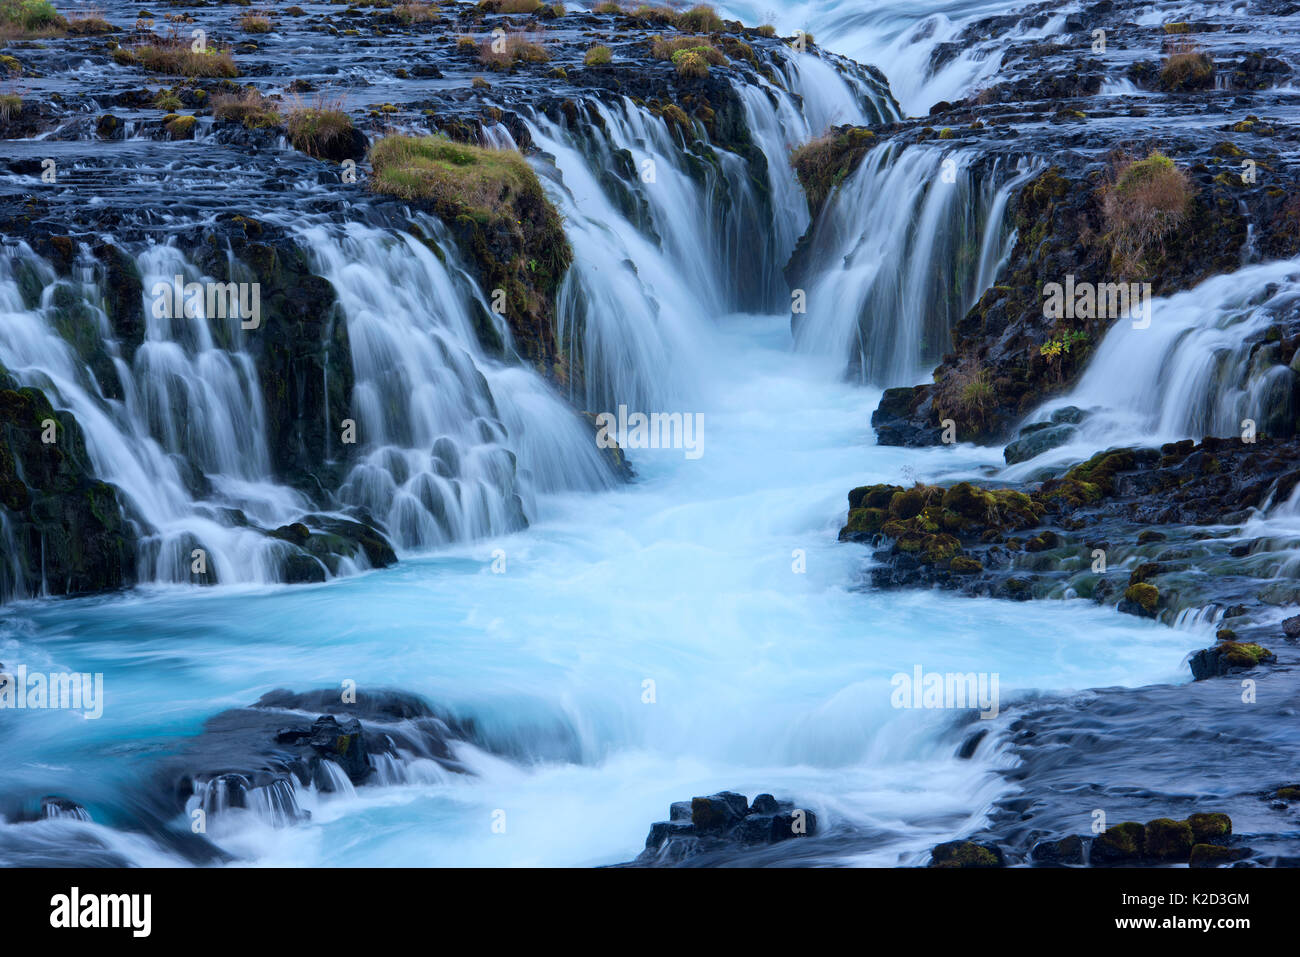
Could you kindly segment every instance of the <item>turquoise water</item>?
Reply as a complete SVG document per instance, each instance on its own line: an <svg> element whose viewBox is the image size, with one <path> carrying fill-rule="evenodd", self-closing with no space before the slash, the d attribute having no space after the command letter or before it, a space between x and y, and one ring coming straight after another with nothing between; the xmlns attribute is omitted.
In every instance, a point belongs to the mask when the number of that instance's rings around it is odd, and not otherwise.
<svg viewBox="0 0 1300 957"><path fill-rule="evenodd" d="M995 772L1008 762L990 738L970 761L952 756L963 735L950 712L893 709L890 676L913 670L998 673L1004 710L1020 692L1187 680L1185 654L1208 643L1208 632L1169 629L1079 601L1017 604L928 593L859 590L867 549L836 542L850 487L878 481L906 482L997 464L997 451L969 447L910 450L875 447L868 422L880 392L850 386L812 357L791 354L787 317L733 316L699 345L711 382L695 409L704 415L704 455L689 461L680 449L633 453L638 482L613 492L544 498L539 519L524 532L405 559L394 567L313 587L149 588L110 598L17 604L0 611L0 662L104 674L106 710L96 722L68 712L0 712L0 753L13 791L64 794L87 805L97 822L113 822L127 792L155 759L221 709L247 705L272 688L399 687L424 695L441 710L476 722L484 748L464 745L458 754L473 775L428 772L423 784L362 788L354 795L301 795L312 822L278 830L244 813L214 827L211 837L246 863L318 865L588 865L630 860L670 802L724 788L798 798L833 831L877 834L861 863L896 864L976 823L1005 785ZM169 859L140 839L127 843L98 824L49 821L12 827L45 829L54 841L94 832L140 862ZM505 811L505 834L491 829L496 811Z"/></svg>

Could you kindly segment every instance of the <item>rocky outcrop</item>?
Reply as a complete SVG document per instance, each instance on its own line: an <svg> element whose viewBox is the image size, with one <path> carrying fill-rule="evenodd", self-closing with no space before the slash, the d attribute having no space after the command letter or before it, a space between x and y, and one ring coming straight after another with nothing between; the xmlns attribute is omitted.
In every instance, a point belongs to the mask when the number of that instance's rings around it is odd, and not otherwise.
<svg viewBox="0 0 1300 957"><path fill-rule="evenodd" d="M194 262L219 282L251 282L259 284L261 325L245 334L243 344L255 360L267 417L267 446L271 454L275 477L320 499L323 493L337 488L355 446L342 444L337 439L349 414L353 385L353 364L346 326L332 285L313 271L305 250L279 227L239 214L222 214L204 242L193 249Z"/></svg>
<svg viewBox="0 0 1300 957"><path fill-rule="evenodd" d="M669 821L654 823L646 840L645 849L633 863L639 866L671 866L691 862L701 863L721 854L770 845L797 838L815 836L818 827L816 815L810 810L798 808L791 802L777 800L770 794L758 794L751 805L745 796L735 792L723 791L713 795L671 804Z"/></svg>
<svg viewBox="0 0 1300 957"><path fill-rule="evenodd" d="M1272 607L1297 602L1297 589L1275 579L1267 539L1247 540L1231 530L1267 504L1286 500L1300 481L1295 465L1300 439L1208 439L1167 444L1163 448L1110 449L1051 478L1019 488L983 488L966 481L950 487L875 485L849 492L849 514L839 539L874 546L870 580L876 588L938 587L968 594L1023 600L1038 597L1088 597L1134 615L1171 621L1183 609L1215 608L1223 615L1219 637L1225 642L1192 658L1191 668L1198 679L1273 662L1273 654L1243 636L1256 634L1273 615Z"/></svg>
<svg viewBox="0 0 1300 957"><path fill-rule="evenodd" d="M121 588L134 582L136 534L123 516L115 487L97 479L88 458L80 426L69 413L54 410L41 390L20 387L0 368L0 539L6 559L0 565L0 598L89 594Z"/></svg>

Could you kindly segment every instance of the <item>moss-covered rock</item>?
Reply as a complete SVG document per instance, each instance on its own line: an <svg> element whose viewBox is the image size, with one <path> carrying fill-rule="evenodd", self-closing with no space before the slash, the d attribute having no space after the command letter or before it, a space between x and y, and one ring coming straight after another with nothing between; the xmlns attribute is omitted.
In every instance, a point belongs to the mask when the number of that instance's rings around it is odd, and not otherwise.
<svg viewBox="0 0 1300 957"><path fill-rule="evenodd" d="M375 171L371 189L426 205L450 227L472 263L490 300L503 293L506 315L518 350L547 376L567 384L570 372L570 357L559 349L555 333L555 294L574 256L557 211L548 200L531 165L516 151L485 149L436 137L390 136L378 142L370 154Z"/></svg>
<svg viewBox="0 0 1300 957"><path fill-rule="evenodd" d="M1125 822L1109 828L1095 838L1092 845L1090 859L1091 863L1106 865L1120 863L1130 863L1139 861L1144 855L1146 829L1142 824L1135 822Z"/></svg>
<svg viewBox="0 0 1300 957"><path fill-rule="evenodd" d="M993 845L983 845L968 841L956 841L938 845L932 851L928 867L939 868L995 868L1005 866L1001 850Z"/></svg>
<svg viewBox="0 0 1300 957"><path fill-rule="evenodd" d="M1149 858L1160 861L1180 862L1187 860L1194 842L1193 830L1188 822L1163 818L1148 822L1145 829L1143 846L1146 854Z"/></svg>
<svg viewBox="0 0 1300 957"><path fill-rule="evenodd" d="M1225 837L1232 833L1232 823L1229 815L1219 812L1196 813L1189 816L1187 822L1191 829L1196 843L1201 844L1217 838Z"/></svg>
<svg viewBox="0 0 1300 957"><path fill-rule="evenodd" d="M1155 618L1160 598L1159 591L1157 587L1147 583L1139 583L1128 586L1124 594L1124 600L1120 606L1120 610L1143 617Z"/></svg>
<svg viewBox="0 0 1300 957"><path fill-rule="evenodd" d="M1209 868L1221 866L1245 859L1250 856L1250 848L1232 848L1202 843L1198 843L1191 848L1189 859L1189 868Z"/></svg>
<svg viewBox="0 0 1300 957"><path fill-rule="evenodd" d="M14 552L10 562L0 563L0 599L18 595L78 595L118 589L134 582L136 561L136 535L124 518L115 487L96 479L79 425L69 413L55 410L41 390L21 387L0 368L0 517L8 528L9 542Z"/></svg>

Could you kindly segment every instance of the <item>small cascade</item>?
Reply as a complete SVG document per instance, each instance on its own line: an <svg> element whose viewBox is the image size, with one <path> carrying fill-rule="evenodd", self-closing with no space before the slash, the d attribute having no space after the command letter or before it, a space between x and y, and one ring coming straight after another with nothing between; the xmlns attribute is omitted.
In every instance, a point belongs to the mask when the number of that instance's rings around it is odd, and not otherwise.
<svg viewBox="0 0 1300 957"><path fill-rule="evenodd" d="M90 822L92 818L86 809L70 802L47 800L43 802L42 813L45 820L71 820L85 822Z"/></svg>
<svg viewBox="0 0 1300 957"><path fill-rule="evenodd" d="M796 315L796 343L801 350L847 360L853 377L884 388L918 381L950 347L950 331L992 282L1014 243L1014 232L1006 218L1007 203L1017 187L1033 174L1029 163L1012 170L1003 162L975 169L973 152L921 145L899 150L892 143L873 148L847 180L833 192L809 242L807 261L821 265L806 289L807 315Z"/></svg>
<svg viewBox="0 0 1300 957"><path fill-rule="evenodd" d="M1073 405L1087 414L1069 443L1005 471L1009 479L1058 462L1076 461L1106 447L1155 444L1205 436L1229 437L1240 435L1253 423L1256 433L1289 435L1294 423L1293 394L1296 372L1280 361L1278 343L1268 341L1267 332L1282 316L1292 315L1300 302L1300 262L1283 261L1247 267L1232 274L1211 278L1193 289L1150 301L1150 316L1118 319L1105 335L1074 390L1041 406L1026 423L1049 421L1054 412Z"/></svg>
<svg viewBox="0 0 1300 957"><path fill-rule="evenodd" d="M946 0L884 0L868 4L845 2L801 2L783 5L778 9L757 0L729 0L718 5L719 11L748 23L771 22L783 36L793 36L798 29L812 34L818 46L880 68L889 79L891 91L907 116L924 115L931 105L941 100L956 101L971 93L998 70L1008 39L1049 38L1064 33L1069 9L1056 10L1033 21L1035 25L1018 26L978 42L961 42L962 31L978 19L1024 11L1021 0L973 0L956 5Z"/></svg>
<svg viewBox="0 0 1300 957"><path fill-rule="evenodd" d="M250 360L237 354L241 322L237 314L218 321L216 335L201 297L188 298L174 318L160 317L147 297L140 307L146 320L146 338L128 361L102 307L105 276L84 248L71 277L62 277L23 243L0 260L0 362L20 383L43 389L55 407L70 410L80 426L97 476L119 488L128 519L137 527L141 542L139 575L143 581L190 582L192 550L202 546L215 579L223 582L274 581L283 546L238 523L247 519L278 524L300 511L306 501L292 491L269 484L263 425L264 416ZM171 290L178 275L186 285L203 277L175 248L155 246L144 251L137 262L146 295L158 284ZM218 345L217 334L237 347L229 350ZM33 307L26 301L23 290L39 299Z"/></svg>
<svg viewBox="0 0 1300 957"><path fill-rule="evenodd" d="M693 136L683 141L664 118L626 98L614 103L584 100L574 124L538 115L530 118L531 137L547 158L536 163L551 197L564 218L576 259L559 293L560 335L568 347L584 357L586 392L573 399L586 408L602 411L623 403L635 408L663 408L668 401L690 401L704 375L697 349L699 324L706 317L733 312L784 312L790 300L783 269L809 221L806 202L789 163L790 150L837 123L872 124L897 118L898 110L880 83L855 64L794 52L773 54L771 65L780 85L761 78L735 87L751 143L749 159L710 141L704 123L692 119Z"/></svg>
<svg viewBox="0 0 1300 957"><path fill-rule="evenodd" d="M300 233L319 271L336 289L347 324L355 374L353 401L359 453L338 494L343 503L365 508L385 525L397 546L411 550L520 530L535 512L537 493L611 488L613 480L598 451L589 428L531 370L488 360L480 345L475 323L490 322L497 337L508 340L509 332L443 246L444 262L410 234L353 224L340 231L315 226ZM438 235L442 227L430 218L417 221L427 233Z"/></svg>
<svg viewBox="0 0 1300 957"><path fill-rule="evenodd" d="M354 798L356 794L356 789L346 772L335 762L328 760L320 760L315 766L313 783L319 792L340 795L346 798Z"/></svg>

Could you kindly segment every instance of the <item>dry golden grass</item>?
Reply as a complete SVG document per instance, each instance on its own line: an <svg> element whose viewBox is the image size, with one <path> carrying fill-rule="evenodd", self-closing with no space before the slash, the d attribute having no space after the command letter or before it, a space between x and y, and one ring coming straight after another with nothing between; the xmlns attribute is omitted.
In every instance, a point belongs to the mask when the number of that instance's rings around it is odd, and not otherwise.
<svg viewBox="0 0 1300 957"><path fill-rule="evenodd" d="M318 158L326 157L337 144L347 137L351 137L354 126L350 116L342 110L342 102L322 99L310 106L298 105L288 111L284 118L290 141L296 149Z"/></svg>
<svg viewBox="0 0 1300 957"><path fill-rule="evenodd" d="M1156 150L1143 159L1125 157L1117 161L1112 170L1112 182L1103 189L1102 202L1103 215L1112 252L1112 263L1125 274L1131 275L1143 269L1147 258L1154 252L1163 252L1163 241L1187 219L1195 191L1186 173L1169 158Z"/></svg>
<svg viewBox="0 0 1300 957"><path fill-rule="evenodd" d="M249 13L240 17L239 24L242 31L246 33L261 34L272 32L272 22L268 16L258 13Z"/></svg>
<svg viewBox="0 0 1300 957"><path fill-rule="evenodd" d="M478 49L478 61L493 70L505 70L520 62L531 63L548 63L551 57L539 41L521 33L516 33L503 38L493 38L482 42Z"/></svg>
<svg viewBox="0 0 1300 957"><path fill-rule="evenodd" d="M161 41L154 43L147 43L128 48L120 46L113 54L115 60L122 65L138 64L150 72L191 77L220 78L230 78L238 76L239 72L229 51L207 48L201 51L192 50L190 44L183 41Z"/></svg>
<svg viewBox="0 0 1300 957"><path fill-rule="evenodd" d="M256 129L276 126L280 124L281 118L278 108L258 91L250 87L238 95L218 94L211 99L214 119L236 121L250 129Z"/></svg>

